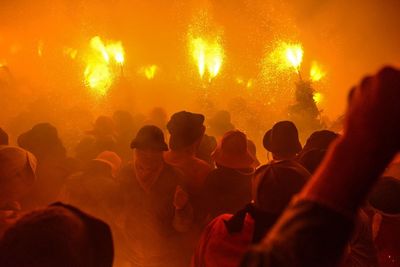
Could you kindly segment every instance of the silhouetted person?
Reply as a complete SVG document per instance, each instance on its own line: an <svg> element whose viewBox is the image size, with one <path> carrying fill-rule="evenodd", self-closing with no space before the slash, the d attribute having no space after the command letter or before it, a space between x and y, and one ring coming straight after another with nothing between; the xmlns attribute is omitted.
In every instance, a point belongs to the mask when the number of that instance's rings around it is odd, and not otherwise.
<svg viewBox="0 0 400 267"><path fill-rule="evenodd" d="M58 135L57 129L52 125L48 123L41 123L36 125L30 130L22 134L18 138L18 145L34 154L38 161L37 172L37 181L31 196L24 202L22 206L28 208L33 208L49 204L57 199L59 192L67 177L74 171L71 166L70 161L66 155L66 151L61 140Z"/></svg>
<svg viewBox="0 0 400 267"><path fill-rule="evenodd" d="M87 136L84 137L78 144L75 150L76 152L76 157L84 163L89 161L93 159L100 153L104 151L112 151L116 152L117 148L116 139L117 135L114 122L112 118L107 116L99 116L94 122L93 129L86 132Z"/></svg>
<svg viewBox="0 0 400 267"><path fill-rule="evenodd" d="M248 148L248 141L245 134L237 130L227 132L222 138L212 156L218 168L214 170L207 176L204 188L203 199L205 207L205 211L211 220L222 213L233 213L251 201L251 181L256 168L259 164L256 158L250 152Z"/></svg>
<svg viewBox="0 0 400 267"><path fill-rule="evenodd" d="M197 150L202 140L205 131L204 120L204 115L192 113L184 111L173 114L173 115L167 125L167 128L170 134L169 146L171 150L165 153L165 161L181 170L187 180L185 182L191 194L198 194L203 188L205 179L212 169L212 167L204 161L196 157Z"/></svg>
<svg viewBox="0 0 400 267"><path fill-rule="evenodd" d="M303 148L298 157L300 162L310 173L314 173L315 171L322 161L330 145L335 139L339 137L339 135L331 131L325 130L317 131L311 134Z"/></svg>
<svg viewBox="0 0 400 267"><path fill-rule="evenodd" d="M0 241L0 266L5 267L52 267L56 266L63 267L112 267L113 261L113 246L111 233L109 227L103 222L90 216L71 206L65 205L60 203L56 203L44 209L38 210L27 214L20 219L4 233L4 235Z"/></svg>
<svg viewBox="0 0 400 267"><path fill-rule="evenodd" d="M271 228L289 203L292 197L301 190L309 177L302 174L280 162L276 162L271 164L266 168L257 172L254 177L252 185L254 202L243 206L233 214L225 214L218 217L209 224L204 231L194 255L192 262L192 267L230 267L238 266L243 256L252 244L258 243Z"/></svg>
<svg viewBox="0 0 400 267"><path fill-rule="evenodd" d="M95 216L105 221L109 224L113 223L118 211L120 212L122 204L122 197L119 193L119 184L116 177L119 173L121 166L121 160L115 152L106 151L101 153L94 159L84 166L83 170L69 176L61 191L60 198L61 201L78 207L82 210Z"/></svg>
<svg viewBox="0 0 400 267"><path fill-rule="evenodd" d="M144 126L139 131L131 144L134 154L133 162L129 163L121 172L122 192L126 198L125 223L125 231L127 236L130 256L132 263L139 266L165 266L166 263L172 266L186 266L185 256L182 252L181 233L188 231L192 222L193 212L186 193L183 189L181 172L165 162L163 156L163 152L169 149L165 142L163 133L157 126Z"/></svg>
<svg viewBox="0 0 400 267"><path fill-rule="evenodd" d="M341 262L345 248L352 235L354 220L359 208L364 204L368 193L386 167L400 149L400 104L400 72L391 68L384 68L375 75L364 78L353 92L347 113L343 135L331 146L322 165L291 204L261 243L247 254L241 266L251 267L308 266L306 267L337 266Z"/></svg>

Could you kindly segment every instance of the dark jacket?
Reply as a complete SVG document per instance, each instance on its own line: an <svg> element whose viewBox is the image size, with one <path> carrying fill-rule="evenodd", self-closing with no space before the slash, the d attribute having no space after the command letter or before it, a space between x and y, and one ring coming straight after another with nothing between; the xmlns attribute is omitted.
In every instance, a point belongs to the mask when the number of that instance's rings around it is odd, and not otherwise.
<svg viewBox="0 0 400 267"><path fill-rule="evenodd" d="M206 179L203 198L205 212L212 218L225 213L234 213L251 201L251 179L254 174L248 174L242 173L237 170L224 167L218 167L209 174Z"/></svg>
<svg viewBox="0 0 400 267"><path fill-rule="evenodd" d="M336 267L342 257L344 250L352 232L353 226L353 221L338 213L315 202L303 200L293 204L289 207L265 239L257 246L247 253L241 265L243 267L292 267L296 266L319 267Z"/></svg>

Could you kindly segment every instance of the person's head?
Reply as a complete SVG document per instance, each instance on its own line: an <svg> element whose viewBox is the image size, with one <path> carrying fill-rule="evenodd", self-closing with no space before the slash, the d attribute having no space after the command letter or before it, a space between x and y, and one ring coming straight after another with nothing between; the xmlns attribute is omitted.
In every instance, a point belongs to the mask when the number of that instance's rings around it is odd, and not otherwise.
<svg viewBox="0 0 400 267"><path fill-rule="evenodd" d="M219 110L221 111L216 112L214 116L210 118L209 122L209 126L210 126L213 133L217 135L217 137L221 136L225 133L227 132L235 129L234 125L231 122L231 116L229 112L224 110Z"/></svg>
<svg viewBox="0 0 400 267"><path fill-rule="evenodd" d="M317 131L312 133L307 140L302 150L302 153L309 152L307 151L317 149L320 150L327 150L332 142L337 138L340 136L336 133L328 130L320 130L322 131Z"/></svg>
<svg viewBox="0 0 400 267"><path fill-rule="evenodd" d="M0 145L8 145L9 143L9 137L7 133L1 128L0 129Z"/></svg>
<svg viewBox="0 0 400 267"><path fill-rule="evenodd" d="M237 130L232 131L227 131L222 138L218 143L216 150L213 152L212 156L217 165L233 169L249 169L254 170L254 168L258 166L258 161L250 151L248 145L248 141L247 137L244 133Z"/></svg>
<svg viewBox="0 0 400 267"><path fill-rule="evenodd" d="M310 173L314 173L321 163L325 156L328 149L330 145L335 139L339 137L339 135L331 131L327 130L323 130L321 131L317 131L311 134L301 152L299 155L299 161Z"/></svg>
<svg viewBox="0 0 400 267"><path fill-rule="evenodd" d="M16 223L6 230L0 242L0 266L7 267L51 267L55 266L62 267L68 267L72 266L81 267L112 267L114 252L111 233L109 226L103 222L90 216L71 206L65 205L60 203L56 203L46 208L29 213L19 219Z"/></svg>
<svg viewBox="0 0 400 267"><path fill-rule="evenodd" d="M171 118L167 124L167 128L170 134L170 139L169 141L170 149L176 151L183 150L190 147L198 146L201 141L205 131L204 120L204 116L201 114L197 114L185 111L183 111L173 114Z"/></svg>
<svg viewBox="0 0 400 267"><path fill-rule="evenodd" d="M289 165L284 162L275 162L277 163L272 163L258 170L255 175L253 181L253 198L258 209L262 211L274 214L280 214L284 210L291 200L293 196L299 192L305 184L309 177L309 174L306 175L303 171L297 169L295 165Z"/></svg>
<svg viewBox="0 0 400 267"><path fill-rule="evenodd" d="M273 126L264 136L263 141L264 148L268 151L272 153L274 159L293 159L300 152L302 148L299 140L298 131L294 123L290 121L280 121Z"/></svg>
<svg viewBox="0 0 400 267"><path fill-rule="evenodd" d="M396 178L392 177L385 176L380 179L373 189L369 196L368 201L371 206L375 209L383 213L387 214L396 215L400 215L400 180Z"/></svg>
<svg viewBox="0 0 400 267"><path fill-rule="evenodd" d="M115 134L115 124L112 118L107 116L99 116L95 121L93 127L93 129L87 132L87 133L91 134L95 136L103 137L104 136L114 136Z"/></svg>
<svg viewBox="0 0 400 267"><path fill-rule="evenodd" d="M57 129L52 125L48 123L40 123L33 126L33 128L19 136L17 142L19 146L31 152L36 156L39 161L45 158L57 159L66 157L66 150L62 143L61 139L59 138Z"/></svg>
<svg viewBox="0 0 400 267"><path fill-rule="evenodd" d="M91 161L95 163L105 164L110 170L111 175L115 178L118 174L120 170L122 165L122 161L120 157L114 152L110 151L102 151L95 159Z"/></svg>
<svg viewBox="0 0 400 267"><path fill-rule="evenodd" d="M37 163L34 155L27 151L18 147L4 146L0 148L0 204L9 201L17 201L26 195L32 188L36 177L35 175Z"/></svg>
<svg viewBox="0 0 400 267"><path fill-rule="evenodd" d="M141 128L134 139L131 143L131 148L134 149L134 162L136 167L147 170L151 170L158 169L164 162L163 157L163 153L168 150L168 146L165 142L163 132L157 127L153 125L148 125Z"/></svg>

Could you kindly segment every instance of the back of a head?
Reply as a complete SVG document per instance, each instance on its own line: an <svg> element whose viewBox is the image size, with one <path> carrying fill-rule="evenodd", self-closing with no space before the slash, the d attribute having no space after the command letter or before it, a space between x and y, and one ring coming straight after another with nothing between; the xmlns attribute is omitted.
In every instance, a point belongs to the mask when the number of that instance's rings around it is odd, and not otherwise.
<svg viewBox="0 0 400 267"><path fill-rule="evenodd" d="M170 139L169 143L171 150L179 150L188 147L192 145L202 137L205 131L204 121L204 117L202 114L198 114L185 111L182 111L177 113L173 114L171 118L167 124L167 128L170 134Z"/></svg>
<svg viewBox="0 0 400 267"><path fill-rule="evenodd" d="M289 203L292 197L300 191L305 184L309 176L302 171L297 169L295 165L286 164L284 161L280 162L272 163L261 168L256 172L253 183L253 195L257 208L263 211L275 214L280 214L286 207Z"/></svg>
<svg viewBox="0 0 400 267"><path fill-rule="evenodd" d="M375 186L372 191L369 197L369 204L377 210L386 214L395 215L400 215L400 180L393 177L382 177Z"/></svg>
<svg viewBox="0 0 400 267"><path fill-rule="evenodd" d="M323 130L319 131L313 132L307 140L305 145L304 145L302 153L304 152L305 153L310 150L316 149L323 150L327 150L332 142L337 138L340 136L336 133L328 130Z"/></svg>
<svg viewBox="0 0 400 267"><path fill-rule="evenodd" d="M0 241L0 266L7 267L17 266L20 267L48 267L52 266L65 267L92 267L98 266L111 267L113 251L98 251L94 245L93 235L91 225L88 225L87 220L78 213L74 211L74 208L70 209L60 205L55 205L25 215L6 231ZM99 242L109 243L111 240L95 240ZM105 245L112 249L112 244ZM95 235L102 236L102 232ZM103 262L98 259L105 259Z"/></svg>
<svg viewBox="0 0 400 267"><path fill-rule="evenodd" d="M299 162L312 174L315 172L322 162L327 152L327 150L321 149L311 149L306 152L301 154L299 157Z"/></svg>
<svg viewBox="0 0 400 267"><path fill-rule="evenodd" d="M28 131L24 133L19 136L17 141L19 146L33 153L39 160L45 157L56 158L62 158L66 156L66 150L62 143L61 139L59 138L57 129L49 123L40 123L35 125Z"/></svg>
<svg viewBox="0 0 400 267"><path fill-rule="evenodd" d="M273 126L270 130L266 132L263 138L263 145L265 149L277 155L294 155L300 152L302 148L299 140L298 131L296 126L293 122L289 121L280 121Z"/></svg>

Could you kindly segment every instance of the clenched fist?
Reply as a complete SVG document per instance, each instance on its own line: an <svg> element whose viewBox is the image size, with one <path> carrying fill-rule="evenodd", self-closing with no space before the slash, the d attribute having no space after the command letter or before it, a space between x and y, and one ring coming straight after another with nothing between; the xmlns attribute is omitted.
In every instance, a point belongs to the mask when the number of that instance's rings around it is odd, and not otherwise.
<svg viewBox="0 0 400 267"><path fill-rule="evenodd" d="M353 142L357 142L364 145L377 148L378 152L382 152L393 154L400 150L400 71L390 67L385 67L373 76L365 77L357 87L353 88L350 97L344 132L344 136Z"/></svg>

